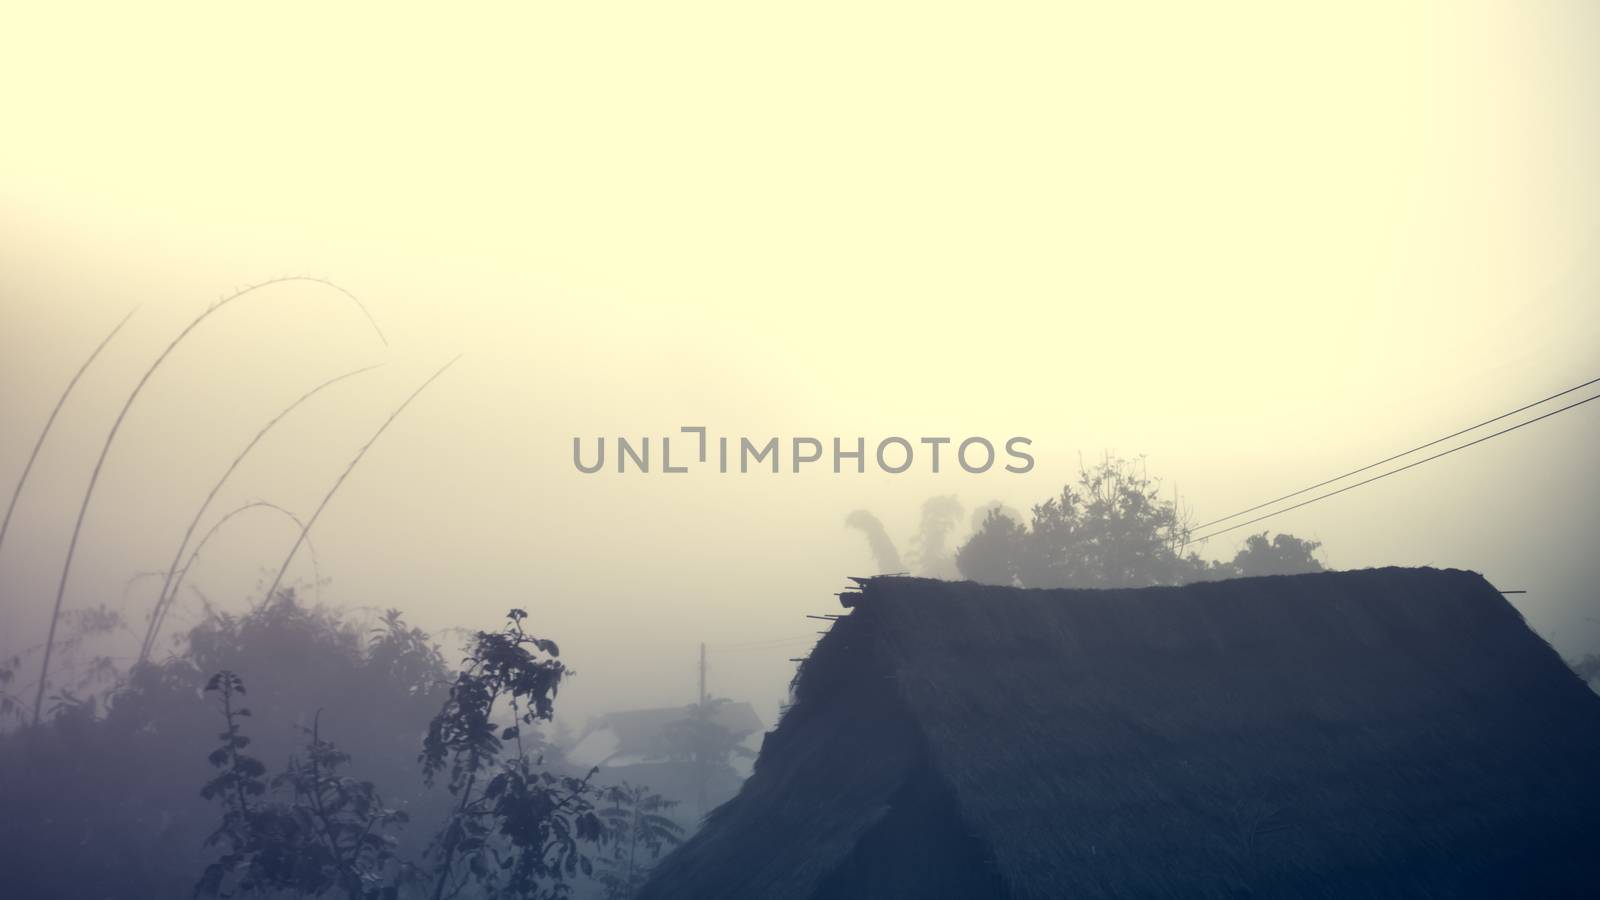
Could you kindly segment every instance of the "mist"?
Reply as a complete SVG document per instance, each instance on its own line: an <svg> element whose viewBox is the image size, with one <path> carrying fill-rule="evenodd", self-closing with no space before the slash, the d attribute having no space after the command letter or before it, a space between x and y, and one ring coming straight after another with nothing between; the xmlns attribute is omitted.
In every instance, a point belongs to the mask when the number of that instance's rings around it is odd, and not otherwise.
<svg viewBox="0 0 1600 900"><path fill-rule="evenodd" d="M598 716L729 698L776 725L798 669L856 577L902 572L956 581L956 553L996 508L1018 523L1101 458L1136 459L1187 523L1219 519L1600 376L1600 168L1600 9L1577 1L1520 8L1436 3L1310 13L1268 6L1164 10L813 8L803 14L714 4L668 10L504 9L447 19L389 11L100 11L89 29L64 9L18 10L0 61L7 139L0 143L0 489L8 499L61 392L108 331L129 316L62 405L0 544L0 658L21 660L7 689L29 704L83 495L113 422L151 364L209 305L258 284L197 324L140 389L105 456L61 596L64 614L122 616L66 662L77 678L99 657L128 672L180 546L205 540L150 651L157 661L187 652L190 629L265 606L273 584L362 624L393 607L459 663L465 642L518 607L571 669L548 727L581 732ZM1584 406L1409 471L1184 548L1206 562L1229 562L1258 531L1313 540L1327 570L1428 566L1482 573L1563 658L1599 652L1600 404ZM617 472L617 436L672 436L672 463L696 458L688 427L780 445L783 465ZM998 463L976 475L953 462L890 472L870 458L884 435L986 437ZM832 437L866 437L866 471L831 465ZM610 455L594 475L574 465L574 441L590 456L603 435ZM822 462L791 467L794 437L818 437ZM1027 436L1027 471L1008 471L1007 438ZM243 449L281 412L205 509L195 513Z"/></svg>

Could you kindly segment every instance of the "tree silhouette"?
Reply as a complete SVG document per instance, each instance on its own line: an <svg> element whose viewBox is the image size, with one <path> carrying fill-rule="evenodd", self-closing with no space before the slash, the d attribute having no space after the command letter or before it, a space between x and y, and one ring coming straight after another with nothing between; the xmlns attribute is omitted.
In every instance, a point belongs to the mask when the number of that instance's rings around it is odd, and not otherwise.
<svg viewBox="0 0 1600 900"><path fill-rule="evenodd" d="M1292 535L1280 533L1269 542L1265 531L1248 537L1243 548L1239 550L1231 563L1232 574L1239 577L1288 574L1320 571L1324 568L1314 555L1321 542L1303 540Z"/></svg>
<svg viewBox="0 0 1600 900"><path fill-rule="evenodd" d="M740 736L717 721L721 709L730 702L727 698L707 697L704 701L688 706L684 718L663 728L658 745L652 755L657 758L689 764L697 795L697 813L703 816L708 810L708 786L718 777L737 778L733 763L734 758L748 758L754 755L748 748L744 747Z"/></svg>
<svg viewBox="0 0 1600 900"><path fill-rule="evenodd" d="M1100 464L1081 468L1078 483L1064 486L1060 494L1033 507L1030 524L1024 525L1000 508L991 509L978 531L957 551L956 563L963 577L978 582L1040 588L1117 588L1168 585L1249 575L1284 574L1322 570L1313 553L1321 545L1281 533L1269 542L1265 533L1251 536L1232 562L1208 562L1186 549L1192 533L1175 500L1162 499L1159 482L1147 475L1140 462L1108 456Z"/></svg>
<svg viewBox="0 0 1600 900"><path fill-rule="evenodd" d="M428 727L420 760L429 783L443 771L457 803L434 843L432 900L456 895L470 882L485 896L504 898L559 898L569 894L568 879L577 874L592 875L594 865L580 845L600 843L607 833L593 806L592 768L586 777L558 776L543 767L543 758L531 756L522 735L522 727L553 719L555 693L567 673L555 642L533 636L522 628L527 612L512 608L502 630L477 633L466 667L458 674L443 705ZM510 708L511 720L502 726L494 717L500 703Z"/></svg>

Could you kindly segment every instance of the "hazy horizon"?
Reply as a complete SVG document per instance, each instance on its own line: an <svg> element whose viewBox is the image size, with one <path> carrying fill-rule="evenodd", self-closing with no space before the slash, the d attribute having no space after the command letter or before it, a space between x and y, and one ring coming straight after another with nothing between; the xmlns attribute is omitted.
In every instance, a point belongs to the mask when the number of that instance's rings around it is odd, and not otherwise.
<svg viewBox="0 0 1600 900"><path fill-rule="evenodd" d="M205 6L171 19L132 9L103 11L91 30L57 8L19 11L0 57L7 139L0 148L0 488L8 495L57 396L87 353L129 309L139 309L62 410L0 552L0 655L40 642L81 492L110 423L140 373L192 316L236 287L285 274L316 274L355 292L389 338L385 349L354 305L316 284L272 286L209 319L154 378L122 428L85 526L66 606L121 605L129 578L167 565L195 507L238 449L280 408L329 376L377 362L383 367L331 388L286 420L233 479L208 518L258 497L306 515L393 405L456 353L463 358L398 419L332 502L312 535L329 605L401 609L424 628L487 628L521 605L577 671L557 707L563 717L694 700L697 644L710 643L712 692L755 703L769 727L818 614L839 611L832 595L875 563L846 514L871 509L905 550L924 500L936 494L1027 510L1106 452L1139 457L1201 522L1303 487L1600 375L1600 168L1600 6L1366 6L1309 14L1270 5L1163 12L1026 7L976 18L914 8L646 9L627 19L584 8L445 21L324 9L315 25ZM1428 564L1482 571L1564 656L1600 650L1598 402L1386 480L1210 541L1203 555L1229 558L1248 533L1269 529L1320 541L1330 568ZM572 438L662 436L698 424L727 435L1031 437L1032 472L785 473L584 476L571 465ZM263 514L224 531L191 580L223 609L238 610L294 539L285 523ZM139 624L160 582L129 587L125 611Z"/></svg>

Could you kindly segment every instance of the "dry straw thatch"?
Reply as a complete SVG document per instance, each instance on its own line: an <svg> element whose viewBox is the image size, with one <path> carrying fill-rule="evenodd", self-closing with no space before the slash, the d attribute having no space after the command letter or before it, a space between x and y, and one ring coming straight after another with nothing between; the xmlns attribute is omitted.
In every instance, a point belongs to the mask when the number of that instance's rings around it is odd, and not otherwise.
<svg viewBox="0 0 1600 900"><path fill-rule="evenodd" d="M640 900L833 900L837 898L1420 897L1594 896L1600 877L1591 829L1600 818L1600 702L1482 576L1464 571L1390 568L1111 591L1017 589L899 577L868 578L845 602L854 608L820 642L797 678L795 704L766 741L754 773L738 797L712 813L701 833L660 864Z"/></svg>

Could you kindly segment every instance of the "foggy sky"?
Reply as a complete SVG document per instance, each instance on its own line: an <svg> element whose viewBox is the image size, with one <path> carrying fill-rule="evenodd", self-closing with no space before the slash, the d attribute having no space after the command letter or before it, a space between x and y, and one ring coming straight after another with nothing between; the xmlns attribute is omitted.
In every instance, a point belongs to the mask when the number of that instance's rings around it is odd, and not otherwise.
<svg viewBox="0 0 1600 900"><path fill-rule="evenodd" d="M1055 5L761 9L739 4L412 16L397 12L217 9L14 10L0 54L0 491L8 492L56 396L84 356L123 313L140 308L64 409L0 556L0 650L39 642L81 489L111 419L141 370L194 314L234 287L284 273L326 275L359 295L390 338L385 350L352 305L315 286L275 287L212 318L153 380L118 437L86 526L67 604L119 603L131 575L164 566L206 489L260 424L316 382L374 361L385 367L331 389L288 419L235 478L212 514L259 497L308 513L389 408L456 352L466 356L406 412L354 474L312 533L330 604L401 608L424 627L491 627L509 605L525 606L578 672L557 709L567 713L693 701L696 643L711 643L712 691L755 701L770 724L797 656L847 576L874 572L866 542L844 516L870 508L907 553L923 501L937 494L1028 509L1105 451L1136 455L1203 521L1310 484L1595 376L1599 361L1600 7L1569 2L1293 10L1275 6L1060 11ZM1259 526L1323 541L1331 567L1428 564L1476 569L1517 598L1532 625L1568 656L1600 648L1598 403ZM579 475L569 461L572 437L672 435L685 424L752 436L1030 436L1034 471L926 474ZM284 523L261 515L223 534L192 580L223 608L238 608L294 537ZM157 585L141 582L125 601L138 621ZM1230 558L1247 529L1210 542L1205 555ZM715 647L785 638L774 650Z"/></svg>

